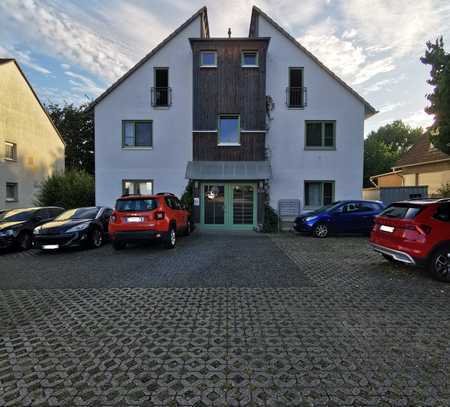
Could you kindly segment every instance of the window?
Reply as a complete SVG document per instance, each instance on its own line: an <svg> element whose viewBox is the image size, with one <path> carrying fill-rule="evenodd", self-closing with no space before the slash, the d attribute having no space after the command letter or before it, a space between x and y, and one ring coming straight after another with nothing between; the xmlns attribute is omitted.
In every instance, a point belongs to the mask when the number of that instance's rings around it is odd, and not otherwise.
<svg viewBox="0 0 450 407"><path fill-rule="evenodd" d="M120 212L127 212L132 211L130 212L141 211L152 211L158 207L158 199L120 199L116 201L116 205L115 209Z"/></svg>
<svg viewBox="0 0 450 407"><path fill-rule="evenodd" d="M305 207L319 207L331 204L334 200L334 181L305 181Z"/></svg>
<svg viewBox="0 0 450 407"><path fill-rule="evenodd" d="M225 115L219 117L219 145L239 145L240 141L240 120L239 116L229 116Z"/></svg>
<svg viewBox="0 0 450 407"><path fill-rule="evenodd" d="M153 146L153 130L152 121L123 121L123 132L122 147L127 148L133 148L140 147L149 148Z"/></svg>
<svg viewBox="0 0 450 407"><path fill-rule="evenodd" d="M400 203L396 204L392 204L381 213L381 215L392 218L405 219L413 219L420 213L423 208L419 206L411 204L405 204Z"/></svg>
<svg viewBox="0 0 450 407"><path fill-rule="evenodd" d="M152 87L152 107L167 107L171 105L171 89L169 86L169 68L154 68L154 87Z"/></svg>
<svg viewBox="0 0 450 407"><path fill-rule="evenodd" d="M442 204L444 205L440 205L435 215L434 216L435 219L445 222L450 222L450 204Z"/></svg>
<svg viewBox="0 0 450 407"><path fill-rule="evenodd" d="M244 67L257 67L259 66L258 53L257 51L243 51L241 57L241 66Z"/></svg>
<svg viewBox="0 0 450 407"><path fill-rule="evenodd" d="M17 147L15 143L7 142L5 142L5 160L12 161L16 161L17 159Z"/></svg>
<svg viewBox="0 0 450 407"><path fill-rule="evenodd" d="M335 121L307 121L306 123L305 148L308 149L335 149Z"/></svg>
<svg viewBox="0 0 450 407"><path fill-rule="evenodd" d="M200 54L200 67L209 67L213 68L217 67L217 52L215 51L201 51Z"/></svg>
<svg viewBox="0 0 450 407"><path fill-rule="evenodd" d="M7 182L6 185L6 201L9 202L14 202L18 201L18 184L16 183Z"/></svg>
<svg viewBox="0 0 450 407"><path fill-rule="evenodd" d="M153 192L153 180L122 180L122 191L123 195L151 195Z"/></svg>
<svg viewBox="0 0 450 407"><path fill-rule="evenodd" d="M165 198L166 203L169 207L170 208L176 210L181 210L182 208L182 206L180 202L176 197L171 197L169 196Z"/></svg>
<svg viewBox="0 0 450 407"><path fill-rule="evenodd" d="M306 105L306 89L303 83L303 68L294 68L290 67L289 70L289 85L287 89L287 104L289 108L304 108Z"/></svg>

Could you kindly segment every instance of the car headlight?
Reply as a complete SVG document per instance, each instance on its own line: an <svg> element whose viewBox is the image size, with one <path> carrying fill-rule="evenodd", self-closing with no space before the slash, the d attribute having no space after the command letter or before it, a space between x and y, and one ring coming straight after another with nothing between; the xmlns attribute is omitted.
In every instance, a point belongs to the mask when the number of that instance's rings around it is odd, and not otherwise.
<svg viewBox="0 0 450 407"><path fill-rule="evenodd" d="M33 231L33 234L39 234L41 232L42 228L43 227L38 226L40 227L36 227Z"/></svg>
<svg viewBox="0 0 450 407"><path fill-rule="evenodd" d="M306 217L305 220L307 222L314 220L316 217L314 216L308 216L310 217Z"/></svg>
<svg viewBox="0 0 450 407"><path fill-rule="evenodd" d="M9 230L0 231L0 237L8 237L15 236L16 232L14 229L7 229Z"/></svg>
<svg viewBox="0 0 450 407"><path fill-rule="evenodd" d="M89 227L89 223L83 223L78 225L77 225L67 230L68 233L77 232L82 231L88 228Z"/></svg>

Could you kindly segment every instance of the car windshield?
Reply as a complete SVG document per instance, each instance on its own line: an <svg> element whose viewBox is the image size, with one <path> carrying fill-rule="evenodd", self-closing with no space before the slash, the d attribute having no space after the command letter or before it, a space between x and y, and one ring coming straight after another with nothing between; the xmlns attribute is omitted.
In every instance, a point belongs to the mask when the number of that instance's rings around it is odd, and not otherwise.
<svg viewBox="0 0 450 407"><path fill-rule="evenodd" d="M37 210L38 209L17 209L15 210L11 210L4 213L0 215L0 222L13 222L26 221L30 220L30 219Z"/></svg>
<svg viewBox="0 0 450 407"><path fill-rule="evenodd" d="M333 209L339 205L341 203L338 201L321 207L313 211L308 213L308 215L313 214L318 214L323 212L332 210Z"/></svg>
<svg viewBox="0 0 450 407"><path fill-rule="evenodd" d="M120 212L137 211L152 211L158 207L158 201L155 199L119 199L116 203L116 210Z"/></svg>
<svg viewBox="0 0 450 407"><path fill-rule="evenodd" d="M384 210L380 215L391 218L406 219L414 219L419 213L422 209L422 207L414 205L402 204L393 204Z"/></svg>
<svg viewBox="0 0 450 407"><path fill-rule="evenodd" d="M55 218L55 221L59 221L79 219L95 219L99 211L99 208L93 207L89 207L87 208L81 208L73 209L63 212L62 214Z"/></svg>

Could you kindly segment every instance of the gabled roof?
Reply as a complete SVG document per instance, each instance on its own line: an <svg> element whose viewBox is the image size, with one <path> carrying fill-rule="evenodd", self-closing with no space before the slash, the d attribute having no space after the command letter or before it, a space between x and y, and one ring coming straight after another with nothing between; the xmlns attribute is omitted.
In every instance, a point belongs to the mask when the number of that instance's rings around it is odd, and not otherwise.
<svg viewBox="0 0 450 407"><path fill-rule="evenodd" d="M144 64L170 41L174 38L197 18L201 16L201 32L199 33L201 38L209 38L209 28L206 5L204 6L193 15L160 43L154 48L135 65L107 89L88 106L87 111L93 108L132 74Z"/></svg>
<svg viewBox="0 0 450 407"><path fill-rule="evenodd" d="M405 153L400 157L393 168L399 168L407 166L411 166L420 164L438 162L448 160L450 160L450 156L439 150L432 145L429 139L429 133L424 133L426 134L421 135L417 142Z"/></svg>
<svg viewBox="0 0 450 407"><path fill-rule="evenodd" d="M47 111L34 90L18 63L14 58L0 58L0 65L2 65L6 63L13 62L22 76L35 98L38 103L53 127L65 147L66 144L64 140L59 131L53 122Z"/></svg>
<svg viewBox="0 0 450 407"><path fill-rule="evenodd" d="M258 22L257 15L261 16L285 37L289 40L298 48L309 57L334 79L338 82L358 99L364 104L365 108L366 118L370 117L379 112L368 102L352 88L328 68L315 56L302 45L284 29L269 16L256 6L253 6L250 26L249 31L249 37L254 37L258 36Z"/></svg>

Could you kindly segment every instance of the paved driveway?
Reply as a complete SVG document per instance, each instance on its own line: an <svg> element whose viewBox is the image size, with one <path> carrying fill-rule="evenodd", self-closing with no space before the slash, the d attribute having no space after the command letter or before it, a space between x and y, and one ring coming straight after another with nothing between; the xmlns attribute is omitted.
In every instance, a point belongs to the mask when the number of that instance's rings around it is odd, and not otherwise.
<svg viewBox="0 0 450 407"><path fill-rule="evenodd" d="M180 241L176 250L169 252L157 247L138 247L115 254L109 246L96 251L74 251L45 255L34 252L5 254L0 260L0 405L113 405L204 406L265 405L270 406L361 405L450 405L450 288L429 278L426 274L401 267L393 267L368 250L366 239L353 237L322 240L288 235L270 237L256 234L196 234Z"/></svg>

